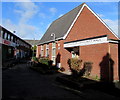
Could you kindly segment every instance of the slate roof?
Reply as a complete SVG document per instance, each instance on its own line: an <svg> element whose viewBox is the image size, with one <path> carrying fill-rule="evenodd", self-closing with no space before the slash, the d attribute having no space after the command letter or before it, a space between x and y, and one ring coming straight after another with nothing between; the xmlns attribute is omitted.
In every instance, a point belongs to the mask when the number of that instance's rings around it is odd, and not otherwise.
<svg viewBox="0 0 120 100"><path fill-rule="evenodd" d="M32 45L38 45L39 41L40 40L23 40Z"/></svg>
<svg viewBox="0 0 120 100"><path fill-rule="evenodd" d="M73 22L81 8L82 8L82 6L84 3L80 5L67 13L61 17L54 21L52 23L49 28L48 28L46 32L43 36L39 42L39 44L42 44L47 43L54 40L54 39L51 35L53 32L55 35L55 39L57 40L61 38L62 39L67 32L69 28Z"/></svg>
<svg viewBox="0 0 120 100"><path fill-rule="evenodd" d="M2 30L10 34L16 38L22 41L28 45L31 46L31 44L30 44L23 39L19 37L12 32L6 28L4 26L0 25L0 30Z"/></svg>

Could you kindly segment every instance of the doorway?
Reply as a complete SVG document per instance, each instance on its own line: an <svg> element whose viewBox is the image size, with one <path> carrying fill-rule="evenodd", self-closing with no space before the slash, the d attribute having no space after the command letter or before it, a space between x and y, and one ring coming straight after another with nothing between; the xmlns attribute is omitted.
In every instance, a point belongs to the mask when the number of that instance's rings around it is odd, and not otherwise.
<svg viewBox="0 0 120 100"><path fill-rule="evenodd" d="M79 58L79 47L76 47L72 48L71 54L72 52L72 58Z"/></svg>

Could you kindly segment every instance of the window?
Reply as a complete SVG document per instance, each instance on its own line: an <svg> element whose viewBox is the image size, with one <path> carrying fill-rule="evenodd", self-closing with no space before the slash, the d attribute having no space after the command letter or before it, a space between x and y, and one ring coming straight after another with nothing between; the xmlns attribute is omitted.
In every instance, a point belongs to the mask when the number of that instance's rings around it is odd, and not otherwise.
<svg viewBox="0 0 120 100"><path fill-rule="evenodd" d="M58 43L58 51L60 48L60 43Z"/></svg>
<svg viewBox="0 0 120 100"><path fill-rule="evenodd" d="M44 55L44 49L42 44L41 46L41 57L45 56Z"/></svg>
<svg viewBox="0 0 120 100"><path fill-rule="evenodd" d="M0 35L1 38L3 34L3 30L1 30Z"/></svg>
<svg viewBox="0 0 120 100"><path fill-rule="evenodd" d="M56 48L56 43L52 43L52 48Z"/></svg>
<svg viewBox="0 0 120 100"><path fill-rule="evenodd" d="M52 56L56 56L56 48L53 48L52 51Z"/></svg>
<svg viewBox="0 0 120 100"><path fill-rule="evenodd" d="M10 40L10 34L8 34L8 38L6 39Z"/></svg>
<svg viewBox="0 0 120 100"><path fill-rule="evenodd" d="M5 39L7 39L7 33L5 31L4 38Z"/></svg>
<svg viewBox="0 0 120 100"><path fill-rule="evenodd" d="M71 50L72 56L72 58L79 58L79 49L81 48L77 47L74 47L72 51Z"/></svg>
<svg viewBox="0 0 120 100"><path fill-rule="evenodd" d="M49 57L49 44L46 44L46 57Z"/></svg>
<svg viewBox="0 0 120 100"><path fill-rule="evenodd" d="M75 58L76 56L75 52L73 50L72 52L72 58Z"/></svg>
<svg viewBox="0 0 120 100"><path fill-rule="evenodd" d="M53 64L55 64L56 60L56 43L52 43L52 56Z"/></svg>
<svg viewBox="0 0 120 100"><path fill-rule="evenodd" d="M13 43L13 36L11 36L11 40Z"/></svg>
<svg viewBox="0 0 120 100"><path fill-rule="evenodd" d="M17 41L17 44L21 44L19 43L19 39L15 40Z"/></svg>
<svg viewBox="0 0 120 100"><path fill-rule="evenodd" d="M14 41L17 45L17 38L14 38Z"/></svg>

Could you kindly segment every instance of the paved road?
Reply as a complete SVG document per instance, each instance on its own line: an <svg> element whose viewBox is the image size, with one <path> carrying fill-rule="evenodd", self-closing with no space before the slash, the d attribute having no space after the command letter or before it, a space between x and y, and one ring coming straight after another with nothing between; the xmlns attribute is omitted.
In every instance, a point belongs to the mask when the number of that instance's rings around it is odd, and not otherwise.
<svg viewBox="0 0 120 100"><path fill-rule="evenodd" d="M116 97L112 96L102 93L101 93L97 91L90 90L86 90L85 93L80 92L76 91L69 90L69 88L64 87L58 84L56 84L55 79L57 76L61 75L60 73L53 75L41 75L41 74L30 69L25 65L27 64L20 64L10 69L4 70L3 73L3 89L2 87L3 93L2 92L3 98L3 100L42 100L40 99L45 100L61 99L65 98L71 100L69 99L82 100L95 99L100 99L105 98L111 100L117 99Z"/></svg>

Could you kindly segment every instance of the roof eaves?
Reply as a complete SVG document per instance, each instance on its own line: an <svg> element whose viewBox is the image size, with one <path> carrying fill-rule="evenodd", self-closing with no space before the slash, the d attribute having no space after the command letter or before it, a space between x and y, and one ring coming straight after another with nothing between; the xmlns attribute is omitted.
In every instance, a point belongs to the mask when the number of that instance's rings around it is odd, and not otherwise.
<svg viewBox="0 0 120 100"><path fill-rule="evenodd" d="M71 25L76 18L76 17L78 14L80 10L85 3L84 3L75 8L70 11L59 18L52 22L52 23L47 30L43 36L40 41L40 44L46 43L50 41L51 41L51 39L47 39L45 38L46 36L46 32L47 34L52 25L54 25L54 23L58 23L55 21L59 21L59 19L65 16L68 16L66 15L70 13L70 12L75 10L76 11L77 11L76 15L74 16L72 17L74 17L72 21L71 22L67 28L66 26L67 30L65 32L61 32L65 34L61 34L61 36L60 37L57 33L59 39L59 37L63 39L64 39L65 35L68 31L69 30ZM78 11L77 10L78 8Z"/></svg>
<svg viewBox="0 0 120 100"><path fill-rule="evenodd" d="M36 44L39 45L46 44L52 42L54 42L54 40L51 40L43 42ZM62 40L63 40L63 37L62 37L55 39L55 41Z"/></svg>

